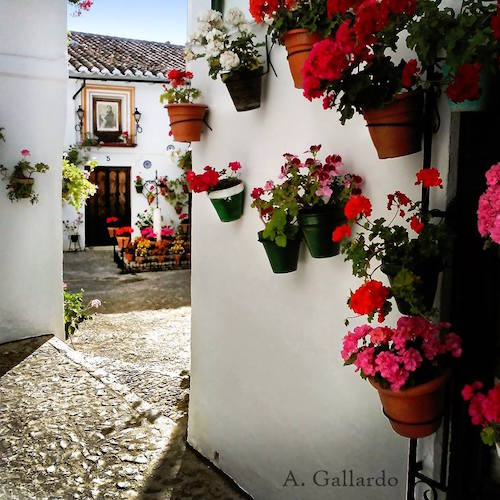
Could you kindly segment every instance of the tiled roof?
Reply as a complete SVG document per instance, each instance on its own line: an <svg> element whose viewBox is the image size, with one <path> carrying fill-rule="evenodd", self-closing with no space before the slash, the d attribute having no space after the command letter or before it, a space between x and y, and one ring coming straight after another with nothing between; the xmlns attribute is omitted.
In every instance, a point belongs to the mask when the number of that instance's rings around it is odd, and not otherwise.
<svg viewBox="0 0 500 500"><path fill-rule="evenodd" d="M165 80L169 71L174 68L183 69L185 64L182 54L183 47L169 43L154 42L79 32L71 32L68 50L69 59L68 64L70 74L87 75L91 78L100 76L104 79L128 77L132 79L140 79L151 80L158 79Z"/></svg>

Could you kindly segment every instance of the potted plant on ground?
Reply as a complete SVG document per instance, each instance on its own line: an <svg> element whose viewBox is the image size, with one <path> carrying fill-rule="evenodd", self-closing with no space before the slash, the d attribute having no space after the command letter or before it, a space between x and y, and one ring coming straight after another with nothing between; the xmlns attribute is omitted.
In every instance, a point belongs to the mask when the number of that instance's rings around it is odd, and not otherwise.
<svg viewBox="0 0 500 500"><path fill-rule="evenodd" d="M137 219L135 225L138 227L139 231L140 231L145 228L149 227L153 227L153 213L152 209L145 209L145 210L137 214Z"/></svg>
<svg viewBox="0 0 500 500"><path fill-rule="evenodd" d="M133 232L133 228L129 226L123 226L125 227L120 227L116 232L116 237L118 248L121 250L125 248L129 243Z"/></svg>
<svg viewBox="0 0 500 500"><path fill-rule="evenodd" d="M472 384L464 386L462 392L462 396L465 401L469 402L469 406L468 410L472 423L482 427L480 436L483 443L489 446L496 446L498 456L500 459L500 384L497 384L486 393L480 391L485 386L481 381L477 381Z"/></svg>
<svg viewBox="0 0 500 500"><path fill-rule="evenodd" d="M174 229L170 226L162 226L161 231L161 238L162 240L167 242L168 243L172 241L172 237L173 237L175 233Z"/></svg>
<svg viewBox="0 0 500 500"><path fill-rule="evenodd" d="M478 229L481 236L486 239L485 249L495 243L500 246L500 163L496 163L486 172L487 190L480 196L478 209L477 213L478 217Z"/></svg>
<svg viewBox="0 0 500 500"><path fill-rule="evenodd" d="M222 81L226 84L237 111L246 111L259 108L261 99L261 84L263 69L259 59L259 48L262 44L256 43L252 28L245 18L244 14L237 6L229 9L223 20L221 12L209 10L198 17L198 23L185 50L185 56L187 61L203 57L207 59L209 70L209 75L215 80L220 73Z"/></svg>
<svg viewBox="0 0 500 500"><path fill-rule="evenodd" d="M244 190L244 184L239 177L239 173L241 166L239 162L230 162L227 168L217 171L209 166L205 166L203 174L197 174L193 171L187 172L186 177L189 189L196 193L207 192L208 196L217 212L222 222L229 222L237 220L241 217L243 212Z"/></svg>
<svg viewBox="0 0 500 500"><path fill-rule="evenodd" d="M135 260L138 265L142 265L144 261L147 257L153 244L150 240L142 237L136 238Z"/></svg>
<svg viewBox="0 0 500 500"><path fill-rule="evenodd" d="M148 227L141 229L141 235L142 237L154 242L155 241L157 240L157 235L154 231L152 227Z"/></svg>
<svg viewBox="0 0 500 500"><path fill-rule="evenodd" d="M110 238L114 238L118 227L116 223L118 222L118 218L116 217L109 217L107 218L106 219L106 223L109 235Z"/></svg>
<svg viewBox="0 0 500 500"><path fill-rule="evenodd" d="M185 252L184 243L185 243L183 238L176 238L173 243L170 247L170 252L172 255L174 259L175 264L178 265L180 264L182 257Z"/></svg>
<svg viewBox="0 0 500 500"><path fill-rule="evenodd" d="M366 280L363 286L351 295L349 302L350 308L358 314L369 314L369 322L378 311L380 323L391 309L391 305L388 299L393 296L401 313L431 317L439 272L443 269L446 259L451 251L452 237L448 226L440 219L436 223L432 212L422 213L420 202L414 202L401 191L388 195L388 209L395 213L389 221L384 218L370 219L372 208L370 200L362 195L353 195L345 205L344 212L348 222L336 228L332 236L334 241L341 242L341 250L347 260L352 261L353 274ZM423 169L416 174L417 183L427 188L443 186L437 169ZM391 284L390 289L373 279L374 273L379 269L387 275ZM354 239L350 239L353 224L357 225L361 231ZM405 225L394 224L398 216ZM406 223L410 225L411 237Z"/></svg>
<svg viewBox="0 0 500 500"><path fill-rule="evenodd" d="M135 242L129 242L127 246L124 249L124 256L125 260L129 262L133 262L135 255L135 248L136 250Z"/></svg>
<svg viewBox="0 0 500 500"><path fill-rule="evenodd" d="M155 256L158 263L162 263L165 261L166 257L169 252L169 244L168 242L164 240L160 240L155 243L155 247L153 251L153 255Z"/></svg>
<svg viewBox="0 0 500 500"><path fill-rule="evenodd" d="M330 17L340 16L344 19L336 31L334 38L328 38L315 44L303 68L304 84L304 94L309 100L322 97L324 109L335 108L339 111L342 125L357 112L364 114L373 143L380 158L391 158L415 153L421 150L423 103L423 93L416 77L419 71L416 60L396 62L396 43L415 13L415 1L405 2L386 2L364 1L351 3L335 2L329 9Z"/></svg>
<svg viewBox="0 0 500 500"><path fill-rule="evenodd" d="M39 198L38 194L32 190L35 181L32 176L35 173L44 173L49 170L49 166L40 162L32 166L30 161L27 159L30 155L30 151L24 148L21 152L22 159L15 165L11 174L9 175L7 170L4 166L0 166L0 173L4 178L8 179L8 183L6 187L8 191L8 197L11 202L18 201L25 199L29 199L32 205L37 203Z"/></svg>
<svg viewBox="0 0 500 500"><path fill-rule="evenodd" d="M288 55L288 61L293 80L296 88L301 89L303 85L302 69L311 49L315 43L332 35L340 20L340 16L330 19L327 7L331 2L323 1L301 0L294 1L286 0L281 0L273 2L264 2L260 0L250 0L250 12L257 23L265 23L269 25L268 33L274 41L285 45Z"/></svg>
<svg viewBox="0 0 500 500"><path fill-rule="evenodd" d="M136 191L138 194L142 194L144 187L144 181L140 175L137 175L134 182L135 187Z"/></svg>
<svg viewBox="0 0 500 500"><path fill-rule="evenodd" d="M65 229L69 236L71 242L76 244L79 240L78 228L83 222L83 212L78 212L76 217L73 221L65 220L63 221L63 225Z"/></svg>
<svg viewBox="0 0 500 500"><path fill-rule="evenodd" d="M181 229L184 234L188 234L189 233L190 225L190 217L188 213L183 213L179 215L179 217L180 225Z"/></svg>
<svg viewBox="0 0 500 500"><path fill-rule="evenodd" d="M175 69L168 72L169 85L163 85L164 91L159 98L161 103L168 102L165 106L169 115L171 131L175 141L180 142L193 142L200 141L205 114L208 109L206 105L193 103L200 97L201 93L199 90L191 87L191 81L193 73Z"/></svg>
<svg viewBox="0 0 500 500"><path fill-rule="evenodd" d="M345 221L344 206L351 194L360 194L361 177L343 172L342 157L335 154L328 155L323 163L318 158L321 145L311 146L308 152L310 155L303 163L298 156L288 153L284 155L286 162L281 168L281 178L289 182L294 189L286 191L291 197L287 200L282 199L290 208L295 202L298 206L297 221L312 257L317 258L325 258L339 254L339 243L332 241L332 233L335 227Z"/></svg>
<svg viewBox="0 0 500 500"><path fill-rule="evenodd" d="M461 339L454 333L448 331L450 325L446 323L435 323L414 315L413 317L402 317L398 320L396 328L382 327L373 328L368 325L359 326L345 336L343 343L342 357L345 365L354 365L363 379L367 378L379 393L384 413L397 433L408 438L420 438L430 435L438 429L444 409L444 395L445 385L450 376L451 361L461 356Z"/></svg>

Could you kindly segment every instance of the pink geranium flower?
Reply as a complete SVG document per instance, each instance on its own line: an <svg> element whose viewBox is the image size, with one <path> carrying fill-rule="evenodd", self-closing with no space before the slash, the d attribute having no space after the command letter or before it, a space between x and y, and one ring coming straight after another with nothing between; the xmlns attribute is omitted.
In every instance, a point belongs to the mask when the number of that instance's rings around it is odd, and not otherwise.
<svg viewBox="0 0 500 500"><path fill-rule="evenodd" d="M21 152L22 157L25 158L29 156L30 156L30 151L27 149L22 149Z"/></svg>

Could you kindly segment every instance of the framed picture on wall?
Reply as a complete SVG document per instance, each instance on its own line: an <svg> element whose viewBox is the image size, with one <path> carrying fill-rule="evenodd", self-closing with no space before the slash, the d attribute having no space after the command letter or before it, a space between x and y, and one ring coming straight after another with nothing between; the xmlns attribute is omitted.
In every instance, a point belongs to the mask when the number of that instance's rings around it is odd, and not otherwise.
<svg viewBox="0 0 500 500"><path fill-rule="evenodd" d="M118 142L123 130L122 121L122 99L118 98L106 98L93 96L92 102L93 106L93 135L97 137L101 142L108 143Z"/></svg>

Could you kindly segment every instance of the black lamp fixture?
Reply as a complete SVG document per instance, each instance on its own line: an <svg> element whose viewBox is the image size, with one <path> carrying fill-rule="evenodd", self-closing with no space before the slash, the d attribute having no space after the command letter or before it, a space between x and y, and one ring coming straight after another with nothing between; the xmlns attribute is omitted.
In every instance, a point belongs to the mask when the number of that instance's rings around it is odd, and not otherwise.
<svg viewBox="0 0 500 500"><path fill-rule="evenodd" d="M211 2L211 6L212 10L215 10L220 12L223 13L224 4L224 0L212 0Z"/></svg>
<svg viewBox="0 0 500 500"><path fill-rule="evenodd" d="M136 132L138 133L142 133L142 128L139 124L140 121L142 116L141 112L139 112L137 108L135 108L134 115L135 120L136 124Z"/></svg>
<svg viewBox="0 0 500 500"><path fill-rule="evenodd" d="M76 112L79 122L79 123L75 125L75 129L76 131L80 131L82 130L84 115L85 117L85 112L82 108L80 104Z"/></svg>

